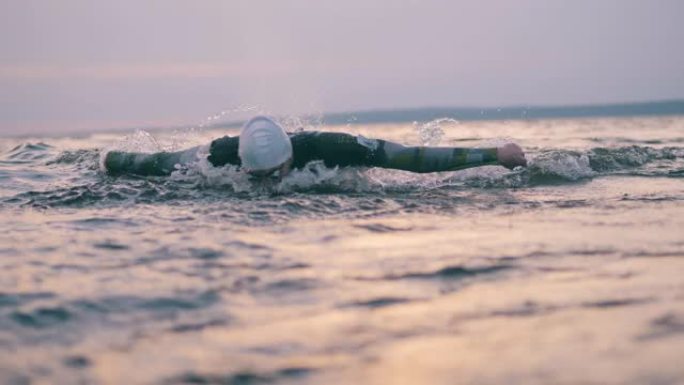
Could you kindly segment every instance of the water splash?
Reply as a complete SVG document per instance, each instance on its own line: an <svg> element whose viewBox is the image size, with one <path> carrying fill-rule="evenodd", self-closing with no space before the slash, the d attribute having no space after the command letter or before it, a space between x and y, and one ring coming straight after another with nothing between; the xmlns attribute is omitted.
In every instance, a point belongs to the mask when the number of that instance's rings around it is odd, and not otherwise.
<svg viewBox="0 0 684 385"><path fill-rule="evenodd" d="M259 114L267 114L266 110L261 106L244 104L224 109L217 113L206 117L197 124L189 129L192 130L212 127L222 122L224 122L229 118L232 120L241 120L245 117L241 114L248 114L252 115Z"/></svg>
<svg viewBox="0 0 684 385"><path fill-rule="evenodd" d="M367 175L363 169L353 168L346 168L342 169L334 168L327 168L320 160L309 164L301 170L294 170L276 186L276 191L283 193L312 190L321 191L360 192L381 191L383 187Z"/></svg>
<svg viewBox="0 0 684 385"><path fill-rule="evenodd" d="M323 125L323 116L322 112L317 114L305 115L287 115L279 117L275 119L287 132L292 132L315 131L320 129Z"/></svg>
<svg viewBox="0 0 684 385"><path fill-rule="evenodd" d="M425 146L438 146L445 134L444 126L451 126L459 124L459 122L450 118L440 118L422 124L417 122L413 123L414 127L418 134L420 143Z"/></svg>
<svg viewBox="0 0 684 385"><path fill-rule="evenodd" d="M255 178L243 172L236 166L228 165L220 167L213 166L207 159L208 146L200 150L197 162L173 173L170 178L174 181L207 189L218 189L230 191L239 194L247 194L251 196L259 196L277 194L287 194L295 192L318 191L351 192L364 192L381 190L381 186L366 175L363 169L349 168L342 169L334 168L328 168L320 161L311 162L301 169L292 170L284 179L272 178Z"/></svg>
<svg viewBox="0 0 684 385"><path fill-rule="evenodd" d="M141 129L137 129L133 134L124 136L120 141L116 142L113 146L116 150L130 152L142 152L149 153L163 151L164 147L160 143L151 133Z"/></svg>
<svg viewBox="0 0 684 385"><path fill-rule="evenodd" d="M591 167L597 171L607 171L634 168L642 166L654 161L675 161L684 157L684 149L673 147L660 148L646 147L633 145L624 147L614 148L594 148L589 153Z"/></svg>
<svg viewBox="0 0 684 385"><path fill-rule="evenodd" d="M549 151L540 154L536 157L530 160L528 167L530 174L537 178L557 179L561 181L575 181L595 176L596 172L591 168L589 155L583 153L568 151Z"/></svg>
<svg viewBox="0 0 684 385"><path fill-rule="evenodd" d="M253 105L239 105L239 106L225 109L216 114L207 117L203 119L196 125L182 132L183 133L192 133L207 128L214 128L219 127L223 124L228 124L233 125L257 115L264 115L273 117L287 132L298 132L306 130L317 130L322 126L324 117L322 112L304 115L278 115L263 106Z"/></svg>
<svg viewBox="0 0 684 385"><path fill-rule="evenodd" d="M112 151L132 152L151 153L165 151L164 146L150 133L142 129L138 129L132 134L124 136L121 140L113 143L100 151L99 162L99 168L103 173L106 172L105 161L108 153Z"/></svg>

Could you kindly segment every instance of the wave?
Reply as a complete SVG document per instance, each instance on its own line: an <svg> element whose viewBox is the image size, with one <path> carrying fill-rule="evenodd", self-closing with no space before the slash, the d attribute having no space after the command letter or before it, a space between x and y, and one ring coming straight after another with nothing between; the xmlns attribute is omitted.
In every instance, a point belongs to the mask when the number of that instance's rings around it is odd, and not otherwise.
<svg viewBox="0 0 684 385"><path fill-rule="evenodd" d="M23 143L14 147L0 156L0 164L10 165L11 164L23 164L32 163L48 157L52 154L53 147L47 144L41 142L37 143L33 143L27 142L28 143Z"/></svg>
<svg viewBox="0 0 684 385"><path fill-rule="evenodd" d="M659 148L635 145L616 148L597 147L587 151L569 151L555 150L543 151L529 162L528 168L524 171L527 184L532 185L561 182L573 182L598 176L617 175L679 177L684 169L684 148L673 147Z"/></svg>

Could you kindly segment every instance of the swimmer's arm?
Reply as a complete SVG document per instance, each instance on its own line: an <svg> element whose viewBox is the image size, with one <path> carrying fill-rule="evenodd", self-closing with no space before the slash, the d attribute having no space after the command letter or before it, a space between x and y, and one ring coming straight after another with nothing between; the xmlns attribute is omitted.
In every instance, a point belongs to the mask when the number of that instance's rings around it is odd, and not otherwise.
<svg viewBox="0 0 684 385"><path fill-rule="evenodd" d="M164 176L169 175L179 166L183 166L197 161L197 155L201 146L197 146L186 150L175 152L163 152L150 154L115 151L108 152L105 156L104 163L104 167L107 172L111 174L132 174L146 176ZM229 164L236 165L240 165L238 153L238 137L232 137L227 136L214 140L210 145L209 155L207 159L215 166L223 166Z"/></svg>
<svg viewBox="0 0 684 385"><path fill-rule="evenodd" d="M138 153L115 151L108 152L105 156L104 163L104 167L107 172L111 174L132 174L146 176L164 176L169 175L180 166L186 165L196 161L198 152L200 145L186 150L175 152L145 153Z"/></svg>
<svg viewBox="0 0 684 385"><path fill-rule="evenodd" d="M239 137L235 136L233 137L225 136L211 142L209 150L209 155L207 159L213 166L218 167L226 166L227 165L240 166L241 162L238 154L239 142Z"/></svg>
<svg viewBox="0 0 684 385"><path fill-rule="evenodd" d="M488 165L500 165L511 169L517 166L526 166L523 150L518 145L510 143L500 147L488 148L428 147L421 146L409 147L394 142L376 139L372 139L341 133L321 133L300 136L306 140L310 140L316 150L299 160L295 150L296 166L316 159L323 160L326 166L333 167L362 166L404 170L419 173L425 173L460 170L467 168ZM298 136L293 138L293 144L299 140ZM307 146L295 146L295 148Z"/></svg>
<svg viewBox="0 0 684 385"><path fill-rule="evenodd" d="M379 143L374 166L383 168L396 169L420 173L452 171L487 165L499 165L498 148L468 148L446 147L426 147L422 146L410 147L387 141L378 141Z"/></svg>

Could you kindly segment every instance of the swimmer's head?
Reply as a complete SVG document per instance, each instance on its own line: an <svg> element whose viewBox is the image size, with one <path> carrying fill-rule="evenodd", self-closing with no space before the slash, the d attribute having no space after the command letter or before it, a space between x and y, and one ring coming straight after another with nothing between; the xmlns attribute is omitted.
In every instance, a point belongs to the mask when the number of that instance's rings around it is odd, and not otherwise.
<svg viewBox="0 0 684 385"><path fill-rule="evenodd" d="M247 172L256 176L267 176L272 174L276 171L280 171L281 176L288 172L292 157L292 146L289 138L282 127L271 119L264 116L258 116L249 120L242 128L239 139L239 146L238 153L241 160L242 168Z"/></svg>

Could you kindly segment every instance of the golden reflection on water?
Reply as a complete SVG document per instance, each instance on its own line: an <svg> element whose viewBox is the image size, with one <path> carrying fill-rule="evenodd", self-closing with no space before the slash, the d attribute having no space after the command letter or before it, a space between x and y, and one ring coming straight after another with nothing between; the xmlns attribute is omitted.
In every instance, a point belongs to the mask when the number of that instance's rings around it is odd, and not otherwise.
<svg viewBox="0 0 684 385"><path fill-rule="evenodd" d="M684 333L677 329L661 331L657 319L668 316L681 317L684 298L682 244L684 208L656 204L647 211L621 208L618 201L610 213L580 208L530 214L522 212L501 215L455 218L429 215L348 221L300 221L259 233L258 239L249 233L243 234L242 241L280 245L277 255L305 254L312 263L310 271L287 273L291 279L317 277L329 280L366 279L417 270L432 271L439 263L461 261L464 266L486 264L481 256L492 250L491 260L504 257L518 268L495 279L486 279L440 296L429 295L429 285L408 285L403 282L344 287L322 292L328 303L313 302L285 308L244 302L244 315L233 328L211 328L192 334L152 336L122 350L103 351L95 358L97 377L111 384L124 382L132 370L143 384L167 373L169 367L188 367L203 373L251 372L266 373L285 367L313 368L313 375L294 382L386 384L520 383L533 384L582 382L590 371L593 382L612 383L643 377L668 379L683 375L680 358L684 352ZM329 304L398 295L414 298L411 302L369 310L354 308L331 309ZM369 233L364 226L412 230L409 238L404 232ZM335 234L325 249L312 248L310 240ZM263 350L274 351L267 361L263 359ZM647 257L639 256L640 250L651 254Z"/></svg>

